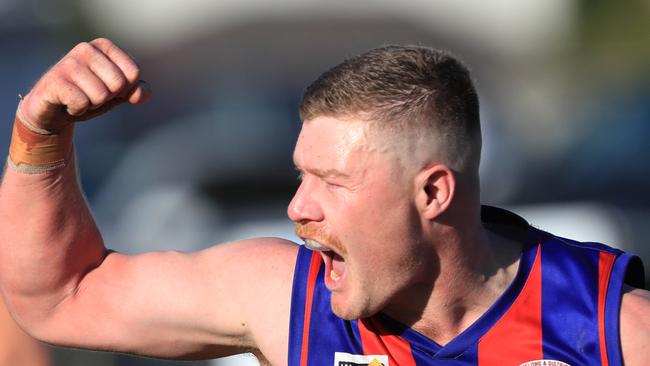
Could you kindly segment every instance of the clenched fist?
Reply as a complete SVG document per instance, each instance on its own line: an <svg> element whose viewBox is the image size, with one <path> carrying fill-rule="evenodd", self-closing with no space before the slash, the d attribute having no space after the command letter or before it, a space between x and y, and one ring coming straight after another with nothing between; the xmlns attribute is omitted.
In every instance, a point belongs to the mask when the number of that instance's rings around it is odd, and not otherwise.
<svg viewBox="0 0 650 366"><path fill-rule="evenodd" d="M15 120L9 152L8 164L22 173L36 174L47 172L65 166L70 159L72 148L73 122L89 119L102 114L119 104L126 102L136 104L146 101L150 95L147 85L139 79L139 69L135 62L123 51L107 39L100 38L89 42L80 43L46 73L40 79L20 103Z"/></svg>
<svg viewBox="0 0 650 366"><path fill-rule="evenodd" d="M77 45L44 75L40 79L22 101L20 109L26 121L36 127L51 131L60 130L72 122L86 120L97 116L122 103L138 104L147 100L150 95L147 85L139 79L140 69L130 56L108 39L99 38L89 42L84 42Z"/></svg>

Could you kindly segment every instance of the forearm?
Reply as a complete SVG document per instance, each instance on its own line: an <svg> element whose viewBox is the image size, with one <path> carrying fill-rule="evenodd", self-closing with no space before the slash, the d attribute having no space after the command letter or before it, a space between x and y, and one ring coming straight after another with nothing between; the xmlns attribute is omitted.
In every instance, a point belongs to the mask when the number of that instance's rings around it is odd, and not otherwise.
<svg viewBox="0 0 650 366"><path fill-rule="evenodd" d="M64 167L38 174L26 174L7 165L0 189L0 262L0 276L3 293L7 296L8 304L18 318L26 323L39 322L70 294L74 293L83 275L102 261L105 251L101 238L78 184L73 156Z"/></svg>

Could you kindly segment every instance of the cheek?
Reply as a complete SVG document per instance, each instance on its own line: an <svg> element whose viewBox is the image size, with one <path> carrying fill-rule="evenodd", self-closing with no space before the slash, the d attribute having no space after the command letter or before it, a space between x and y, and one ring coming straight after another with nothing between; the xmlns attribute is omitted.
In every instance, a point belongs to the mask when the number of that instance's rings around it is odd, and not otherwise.
<svg viewBox="0 0 650 366"><path fill-rule="evenodd" d="M328 204L329 218L327 220L332 232L349 251L353 250L367 258L378 260L387 256L386 250L393 250L402 246L404 241L409 240L411 236L410 232L413 225L419 223L419 219L414 219L413 210L409 194L401 185L390 183L389 178L381 175L380 179L375 179L355 192L338 192L328 195Z"/></svg>
<svg viewBox="0 0 650 366"><path fill-rule="evenodd" d="M343 244L351 245L350 249L372 262L379 264L383 262L400 261L400 256L404 256L413 239L412 231L418 220L414 218L406 200L400 200L384 201L384 205L379 200L371 200L364 202L365 209L359 210L360 205L341 209L347 211L347 222L343 224L348 230L342 236Z"/></svg>

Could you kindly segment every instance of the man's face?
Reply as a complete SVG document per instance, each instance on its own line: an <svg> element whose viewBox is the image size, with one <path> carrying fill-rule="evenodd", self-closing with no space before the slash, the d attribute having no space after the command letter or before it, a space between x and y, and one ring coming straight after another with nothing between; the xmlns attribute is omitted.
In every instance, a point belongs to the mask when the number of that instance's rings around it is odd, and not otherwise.
<svg viewBox="0 0 650 366"><path fill-rule="evenodd" d="M325 281L332 294L331 303L333 311L342 318L355 319L370 316L396 300L396 294L415 282L420 273L423 244L418 240L421 226L418 214L414 207L412 179L397 167L394 152L382 152L375 136L370 137L366 130L366 122L354 120L342 120L330 117L318 117L304 122L295 148L294 162L302 177L301 184L288 208L288 215L297 225L296 233L311 247L320 247L325 265Z"/></svg>

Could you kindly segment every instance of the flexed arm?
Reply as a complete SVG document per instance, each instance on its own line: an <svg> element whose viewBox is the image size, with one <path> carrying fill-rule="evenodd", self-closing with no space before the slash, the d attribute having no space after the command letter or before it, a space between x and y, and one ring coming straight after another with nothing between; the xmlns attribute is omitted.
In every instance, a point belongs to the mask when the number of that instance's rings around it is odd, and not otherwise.
<svg viewBox="0 0 650 366"><path fill-rule="evenodd" d="M191 254L171 252L129 256L110 252L106 249L79 186L72 154L71 129L75 122L92 118L121 103L140 104L150 96L146 85L139 81L139 69L129 56L107 39L98 39L77 46L43 76L19 105L9 161L0 191L0 288L13 315L33 336L51 343L86 348L117 351L166 358L210 358L258 348L277 363L284 363L287 347L278 347L278 342L286 344L292 272L296 247L278 239L259 239L219 246ZM263 308L258 308L261 299L264 303Z"/></svg>
<svg viewBox="0 0 650 366"><path fill-rule="evenodd" d="M99 265L107 253L77 182L72 153L72 131L74 122L94 117L123 102L140 103L146 100L149 94L139 81L139 68L127 55L108 40L98 39L91 42L79 44L45 74L18 106L8 164L0 191L0 233L3 254L1 258L3 292L14 295L9 303L16 310L39 303L39 309L30 313L45 315L76 288L81 276ZM23 319L27 324L42 321L38 315L31 315Z"/></svg>

